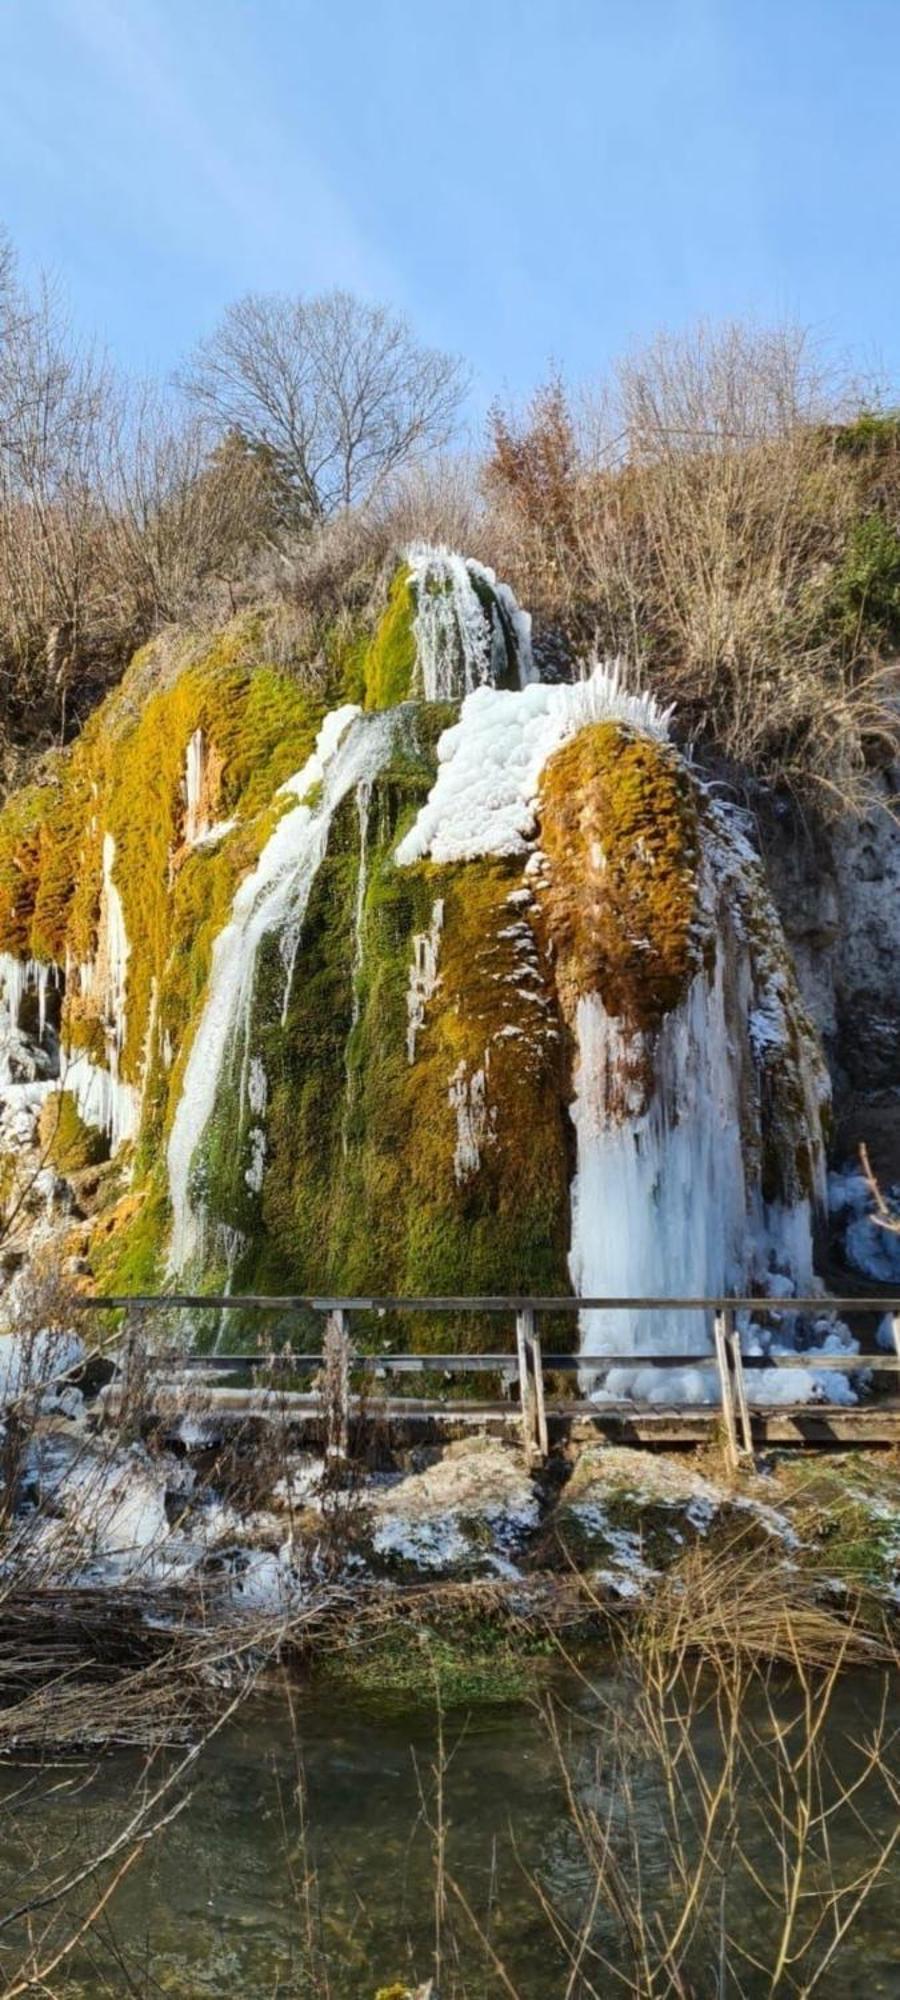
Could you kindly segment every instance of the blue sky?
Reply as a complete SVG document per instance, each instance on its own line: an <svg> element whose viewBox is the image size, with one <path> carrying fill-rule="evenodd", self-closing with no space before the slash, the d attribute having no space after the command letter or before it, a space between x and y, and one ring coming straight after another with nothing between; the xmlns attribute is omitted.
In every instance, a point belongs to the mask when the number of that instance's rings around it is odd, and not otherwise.
<svg viewBox="0 0 900 2000"><path fill-rule="evenodd" d="M115 355L138 370L169 370L232 297L247 289L319 289L336 283L400 306L425 338L466 355L474 368L473 413L497 393L520 395L555 362L575 376L591 376L631 342L700 317L798 318L865 363L900 381L900 120L900 5L897 0L28 0L25 0L0 0L0 213L30 269L47 264L61 273L79 326L99 332Z"/></svg>

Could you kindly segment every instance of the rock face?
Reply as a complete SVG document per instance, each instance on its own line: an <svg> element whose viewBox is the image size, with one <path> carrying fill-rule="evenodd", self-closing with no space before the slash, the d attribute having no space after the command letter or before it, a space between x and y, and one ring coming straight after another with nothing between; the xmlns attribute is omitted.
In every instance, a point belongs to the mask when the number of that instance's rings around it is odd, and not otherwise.
<svg viewBox="0 0 900 2000"><path fill-rule="evenodd" d="M33 1096L64 1092L66 1143L87 1167L85 1135L100 1128L114 1157L106 1207L88 1217L79 1244L96 1282L127 1291L173 1278L194 1287L392 1294L713 1292L809 1286L824 1189L825 1068L758 859L737 824L669 742L667 717L602 663L568 686L536 679L527 618L490 572L449 552L415 549L396 575L379 629L340 640L314 691L262 660L253 624L233 627L206 654L139 656L125 681L41 784L14 798L0 817L0 961L10 1059L27 1015L50 1074L27 1083ZM582 1332L595 1352L705 1346L701 1322L583 1314ZM443 1338L483 1346L486 1328L444 1321ZM404 1322L401 1338L435 1345L435 1325Z"/></svg>
<svg viewBox="0 0 900 2000"><path fill-rule="evenodd" d="M820 833L814 843L787 825L767 841L767 871L795 961L803 997L823 1041L835 1086L838 1150L851 1150L861 1137L867 1139L887 1179L900 1176L900 984L896 975L900 950L900 832L893 803L900 792L900 768L894 767L881 778L884 805L858 822L846 819L830 834Z"/></svg>

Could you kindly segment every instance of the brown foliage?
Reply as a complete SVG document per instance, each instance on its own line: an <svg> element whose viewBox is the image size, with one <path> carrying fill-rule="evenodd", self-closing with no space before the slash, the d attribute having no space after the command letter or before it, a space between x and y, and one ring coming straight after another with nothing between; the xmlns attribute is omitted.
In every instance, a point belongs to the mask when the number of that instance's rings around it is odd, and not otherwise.
<svg viewBox="0 0 900 2000"><path fill-rule="evenodd" d="M741 767L836 810L867 796L871 767L897 751L896 674L861 620L856 632L836 613L836 594L854 532L876 505L900 521L900 481L882 429L846 426L860 402L816 363L801 335L734 328L663 340L621 366L612 389L579 411L557 381L537 396L521 422L495 412L486 476L503 570L544 623L565 632L571 656L590 646L627 657L677 710L681 731Z"/></svg>

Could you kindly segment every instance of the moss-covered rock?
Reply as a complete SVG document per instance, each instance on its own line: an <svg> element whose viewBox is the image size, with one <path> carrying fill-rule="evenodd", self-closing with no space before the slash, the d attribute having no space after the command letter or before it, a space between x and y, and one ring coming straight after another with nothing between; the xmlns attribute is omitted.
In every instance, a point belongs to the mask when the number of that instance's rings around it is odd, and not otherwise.
<svg viewBox="0 0 900 2000"><path fill-rule="evenodd" d="M401 567L395 575L390 590L388 604L365 656L364 676L365 706L370 709L390 708L416 694L416 644L413 630L416 608L411 576L406 567Z"/></svg>
<svg viewBox="0 0 900 2000"><path fill-rule="evenodd" d="M634 1030L652 1029L682 998L698 962L695 928L699 855L697 794L684 763L668 745L611 721L584 728L549 759L541 779L540 838L549 864L544 897L549 932L559 958L561 984L571 1013L581 995L598 992L608 1012Z"/></svg>

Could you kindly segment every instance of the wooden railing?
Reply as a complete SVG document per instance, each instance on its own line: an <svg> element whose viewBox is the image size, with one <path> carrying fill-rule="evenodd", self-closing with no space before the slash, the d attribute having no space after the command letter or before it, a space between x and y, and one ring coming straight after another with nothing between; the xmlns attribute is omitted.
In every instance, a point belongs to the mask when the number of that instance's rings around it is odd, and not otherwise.
<svg viewBox="0 0 900 2000"><path fill-rule="evenodd" d="M746 1373L763 1368L804 1368L845 1373L869 1371L900 1373L900 1298L792 1298L777 1303L754 1297L687 1298L505 1297L358 1297L184 1294L81 1297L73 1302L78 1312L97 1313L120 1309L142 1316L177 1311L256 1312L287 1317L313 1312L330 1322L330 1333L344 1355L342 1407L336 1417L341 1436L346 1434L351 1370L363 1368L380 1376L438 1371L451 1374L498 1373L516 1367L523 1446L528 1457L547 1457L548 1437L545 1373L585 1373L608 1368L715 1369L718 1375L726 1455L735 1467L753 1451ZM538 1317L592 1311L703 1312L712 1330L711 1349L705 1353L543 1353ZM350 1337L351 1316L360 1312L515 1315L516 1353L364 1352L353 1348ZM740 1310L814 1312L820 1318L850 1311L891 1317L894 1353L805 1355L802 1351L762 1355L743 1355L736 1319ZM260 1370L272 1368L272 1349L257 1352L161 1353L157 1360L183 1368ZM300 1352L287 1345L277 1355L279 1364L300 1375L322 1369L322 1351Z"/></svg>

